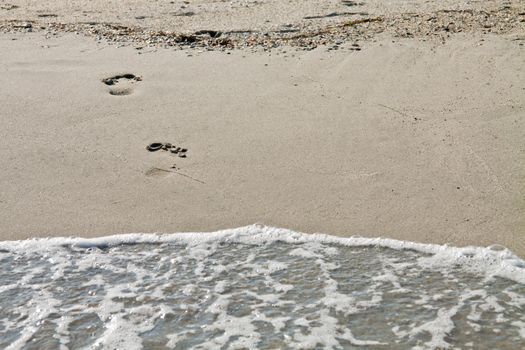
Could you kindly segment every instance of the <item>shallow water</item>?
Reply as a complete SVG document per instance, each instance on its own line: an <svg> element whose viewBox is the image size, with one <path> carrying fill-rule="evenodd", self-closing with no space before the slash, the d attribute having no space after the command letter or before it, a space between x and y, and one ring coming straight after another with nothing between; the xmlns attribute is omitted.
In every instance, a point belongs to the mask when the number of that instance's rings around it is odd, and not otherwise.
<svg viewBox="0 0 525 350"><path fill-rule="evenodd" d="M434 348L511 349L523 348L525 341L525 263L509 252L478 248L454 248L395 241L357 238L344 239L321 235L306 235L279 229L257 226L206 234L146 235L115 236L91 240L63 239L0 242L0 348L47 349L69 348L110 349L188 349L285 349L289 348L380 349Z"/></svg>

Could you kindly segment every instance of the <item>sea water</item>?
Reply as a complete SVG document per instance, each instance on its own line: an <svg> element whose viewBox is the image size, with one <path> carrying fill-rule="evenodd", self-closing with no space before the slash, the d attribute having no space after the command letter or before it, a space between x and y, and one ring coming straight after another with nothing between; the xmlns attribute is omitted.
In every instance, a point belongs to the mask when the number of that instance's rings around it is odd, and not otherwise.
<svg viewBox="0 0 525 350"><path fill-rule="evenodd" d="M339 349L525 349L525 263L506 249L473 248L457 248L380 239L344 238L316 234L310 235L274 228L255 225L247 227L211 233L161 235L135 234L92 239L60 238L7 242L0 242L0 349Z"/></svg>

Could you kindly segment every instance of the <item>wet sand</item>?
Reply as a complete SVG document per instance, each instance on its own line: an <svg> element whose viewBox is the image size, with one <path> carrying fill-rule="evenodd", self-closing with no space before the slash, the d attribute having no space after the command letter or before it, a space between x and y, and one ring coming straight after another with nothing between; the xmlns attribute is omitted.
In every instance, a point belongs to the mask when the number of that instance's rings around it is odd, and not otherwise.
<svg viewBox="0 0 525 350"><path fill-rule="evenodd" d="M4 166L0 170L0 238L6 240L50 236L92 236L132 232L209 231L258 223L308 232L320 232L344 236L356 235L458 245L504 245L524 257L525 207L525 103L524 48L519 29L503 33L468 32L449 35L446 40L399 37L385 32L360 42L358 52L352 40L337 44L337 50L321 45L312 50L242 48L208 51L204 48L164 48L153 45L136 50L136 45L109 45L85 35L41 30L34 24L0 34L0 157ZM167 142L188 149L185 159L167 151L148 152L145 147L151 142ZM135 74L141 81L120 81L110 87L101 80L125 73Z"/></svg>

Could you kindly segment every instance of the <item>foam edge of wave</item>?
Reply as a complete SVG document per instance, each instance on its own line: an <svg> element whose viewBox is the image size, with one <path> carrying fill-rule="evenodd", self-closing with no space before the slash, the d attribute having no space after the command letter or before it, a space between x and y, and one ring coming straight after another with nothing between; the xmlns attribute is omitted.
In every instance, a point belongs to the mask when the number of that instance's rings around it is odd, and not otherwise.
<svg viewBox="0 0 525 350"><path fill-rule="evenodd" d="M427 264L477 264L489 270L491 274L510 279L520 283L525 283L525 262L507 248L499 246L495 247L478 247L474 246L460 247L445 245L419 243L386 238L368 238L356 236L342 237L319 233L310 234L258 224L210 232L152 233L134 233L111 235L91 238L67 237L35 238L24 240L0 242L0 252L20 252L51 250L57 247L71 246L77 248L105 248L119 245L177 243L193 245L212 242L223 243L263 244L277 241L292 244L311 243L315 242L352 247L379 247L400 250L410 250L432 255Z"/></svg>

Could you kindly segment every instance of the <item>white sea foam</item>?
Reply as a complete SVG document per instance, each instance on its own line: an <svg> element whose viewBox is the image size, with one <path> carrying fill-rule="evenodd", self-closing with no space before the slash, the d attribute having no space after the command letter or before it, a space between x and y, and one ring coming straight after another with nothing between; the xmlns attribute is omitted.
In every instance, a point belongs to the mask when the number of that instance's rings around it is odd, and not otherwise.
<svg viewBox="0 0 525 350"><path fill-rule="evenodd" d="M462 347L513 348L525 342L525 263L508 250L475 247L459 248L383 239L343 238L319 234L303 234L283 229L255 225L212 233L148 234L129 234L89 239L77 238L55 238L0 242L0 309L0 347L20 349L29 344L42 348L124 348L128 349L156 347L205 349L214 348L342 348L359 346L384 349L424 349Z"/></svg>

